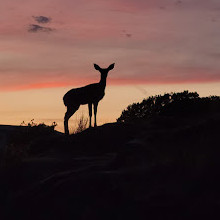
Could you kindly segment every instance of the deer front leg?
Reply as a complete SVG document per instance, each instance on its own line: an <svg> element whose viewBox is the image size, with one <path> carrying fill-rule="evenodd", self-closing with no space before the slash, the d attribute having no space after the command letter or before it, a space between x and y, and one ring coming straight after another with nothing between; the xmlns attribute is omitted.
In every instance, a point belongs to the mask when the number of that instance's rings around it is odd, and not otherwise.
<svg viewBox="0 0 220 220"><path fill-rule="evenodd" d="M64 119L64 130L66 135L69 135L68 122L68 121L71 116L68 112L68 110L65 114Z"/></svg>
<svg viewBox="0 0 220 220"><path fill-rule="evenodd" d="M90 103L88 104L89 112L89 118L90 116L89 124L89 128L91 128L91 124L92 112L92 103Z"/></svg>
<svg viewBox="0 0 220 220"><path fill-rule="evenodd" d="M94 103L94 127L97 127L96 118L97 112L98 102L96 103Z"/></svg>
<svg viewBox="0 0 220 220"><path fill-rule="evenodd" d="M65 134L68 135L69 135L68 122L70 117L78 110L79 106L73 106L75 107L67 108L67 112L65 113L64 122L64 126Z"/></svg>

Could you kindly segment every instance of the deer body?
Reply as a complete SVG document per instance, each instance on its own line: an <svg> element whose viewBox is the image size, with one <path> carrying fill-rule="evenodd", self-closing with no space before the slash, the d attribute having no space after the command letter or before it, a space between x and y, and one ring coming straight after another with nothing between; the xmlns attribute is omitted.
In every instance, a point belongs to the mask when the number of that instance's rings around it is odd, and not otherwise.
<svg viewBox="0 0 220 220"><path fill-rule="evenodd" d="M81 105L91 103L98 102L104 97L105 93L104 94L105 87L101 88L100 87L99 83L95 83L97 84L91 84L84 87L73 89L72 89L65 94L63 98L64 102L64 103L66 106L78 104Z"/></svg>
<svg viewBox="0 0 220 220"><path fill-rule="evenodd" d="M95 69L101 72L101 78L99 83L96 83L88 85L84 87L77 88L69 90L64 96L63 98L64 104L67 108L67 111L64 118L64 124L65 134L69 134L68 123L69 118L77 111L80 105L88 104L89 110L90 121L89 122L89 127L91 127L92 109L92 104L94 107L94 125L96 128L96 120L97 108L99 101L103 98L105 94L106 80L108 73L108 72L114 68L114 64L111 64L107 69L103 69L98 66L98 65L94 64Z"/></svg>

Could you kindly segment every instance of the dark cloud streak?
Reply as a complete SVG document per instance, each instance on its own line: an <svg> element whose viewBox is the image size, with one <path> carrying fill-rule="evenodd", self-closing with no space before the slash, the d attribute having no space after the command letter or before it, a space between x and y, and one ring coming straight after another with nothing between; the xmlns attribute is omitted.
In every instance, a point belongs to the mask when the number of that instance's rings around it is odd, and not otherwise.
<svg viewBox="0 0 220 220"><path fill-rule="evenodd" d="M126 37L131 38L132 36L133 35L129 33L125 30L122 30L123 33Z"/></svg>
<svg viewBox="0 0 220 220"><path fill-rule="evenodd" d="M42 16L33 16L34 20L39 23L44 23L42 24L48 23L52 20L51 19L50 17Z"/></svg>
<svg viewBox="0 0 220 220"><path fill-rule="evenodd" d="M48 32L48 33L53 31L54 29L48 27L44 27L36 24L30 24L28 28L28 32L36 33L39 32Z"/></svg>

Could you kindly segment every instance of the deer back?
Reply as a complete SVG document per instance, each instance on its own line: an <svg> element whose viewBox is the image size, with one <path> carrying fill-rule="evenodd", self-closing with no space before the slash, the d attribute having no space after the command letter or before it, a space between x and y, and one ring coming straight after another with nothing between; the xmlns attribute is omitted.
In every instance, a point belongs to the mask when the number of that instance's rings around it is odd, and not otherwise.
<svg viewBox="0 0 220 220"><path fill-rule="evenodd" d="M64 96L63 99L64 103L66 106L73 105L79 105L83 104L94 103L100 101L104 96L105 95L104 90L98 83L95 84L91 84L84 87L72 89L67 92Z"/></svg>

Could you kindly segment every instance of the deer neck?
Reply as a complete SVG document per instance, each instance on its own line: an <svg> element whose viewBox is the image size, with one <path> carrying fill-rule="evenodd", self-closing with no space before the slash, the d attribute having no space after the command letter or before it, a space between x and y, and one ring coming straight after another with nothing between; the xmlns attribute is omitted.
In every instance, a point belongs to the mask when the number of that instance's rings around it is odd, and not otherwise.
<svg viewBox="0 0 220 220"><path fill-rule="evenodd" d="M106 84L106 77L101 77L100 82L99 81L100 87L104 90L105 90Z"/></svg>

